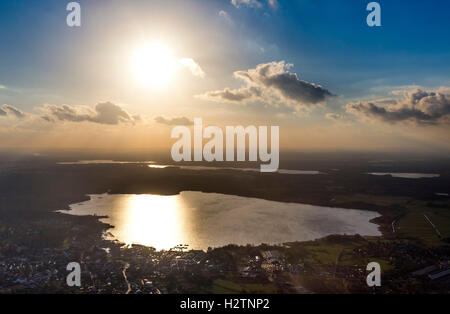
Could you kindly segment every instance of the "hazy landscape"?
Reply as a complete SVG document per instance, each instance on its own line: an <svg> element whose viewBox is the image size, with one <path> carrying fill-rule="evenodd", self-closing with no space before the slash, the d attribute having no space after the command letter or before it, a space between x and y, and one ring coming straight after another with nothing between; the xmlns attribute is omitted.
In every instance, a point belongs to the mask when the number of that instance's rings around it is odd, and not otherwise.
<svg viewBox="0 0 450 314"><path fill-rule="evenodd" d="M195 170L175 167L151 168L145 163L116 158L119 162L104 162L67 164L67 157L3 156L0 177L1 193L2 271L4 275L1 284L5 291L64 291L65 271L50 277L44 288L30 285L32 281L17 281L23 274L5 273L5 267L19 267L31 263L35 274L46 268L38 256L63 255L55 267L64 268L64 261L92 256L84 262L98 277L86 292L124 292L121 261L129 261L127 271L133 280L132 292L156 291L163 292L247 291L262 292L366 292L364 270L368 260L378 260L382 265L385 285L381 293L413 291L421 292L446 291L447 280L434 281L412 275L418 269L445 262L449 257L448 245L450 230L449 197L441 194L450 191L449 162L443 159L436 159L432 162L399 158L389 163L373 164L367 157L351 158L347 155L295 155L299 170L317 169L322 174L262 174L258 172L227 169ZM440 177L412 178L367 175L374 171L405 173L438 173ZM268 250L277 256L277 265L269 267L264 256ZM198 282L184 273L188 268L205 280ZM158 249L154 251L136 244L143 244ZM154 284L145 286L143 279L151 280ZM106 284L115 278L115 287ZM320 285L313 278L322 278Z"/></svg>

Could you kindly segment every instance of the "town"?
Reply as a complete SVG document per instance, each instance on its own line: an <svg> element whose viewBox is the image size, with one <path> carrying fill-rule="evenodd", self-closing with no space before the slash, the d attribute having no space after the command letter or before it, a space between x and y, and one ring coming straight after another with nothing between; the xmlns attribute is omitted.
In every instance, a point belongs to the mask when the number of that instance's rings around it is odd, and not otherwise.
<svg viewBox="0 0 450 314"><path fill-rule="evenodd" d="M182 244L168 251L157 251L153 248L139 245L126 246L116 241L111 241L95 236L102 226L92 221L95 217L83 217L75 220L63 215L56 215L49 223L47 230L40 229L43 223L10 225L0 222L0 293L122 293L151 294L184 293L343 293L353 292L395 293L420 291L426 287L427 292L447 290L450 282L450 253L448 249L430 250L399 241L389 241L358 236L331 236L316 241L288 243L280 246L241 246L231 245L206 251L192 250ZM366 271L365 266L369 260L375 260L382 265L383 286L370 288L365 285ZM81 287L69 287L66 283L66 265L74 260L81 264ZM63 241L53 248L46 238L55 233L61 234ZM53 224L57 219L60 225Z"/></svg>

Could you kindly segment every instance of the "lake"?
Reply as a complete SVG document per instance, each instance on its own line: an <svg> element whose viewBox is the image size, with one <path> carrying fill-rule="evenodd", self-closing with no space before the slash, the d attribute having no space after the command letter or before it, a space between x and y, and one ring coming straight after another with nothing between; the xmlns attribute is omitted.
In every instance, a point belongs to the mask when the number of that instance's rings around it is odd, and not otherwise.
<svg viewBox="0 0 450 314"><path fill-rule="evenodd" d="M226 170L241 171L260 172L260 168L249 168L227 167L202 166L190 165L162 164L158 164L154 161L125 161L103 160L80 160L78 161L69 161L57 162L57 164L62 165L81 165L104 164L147 164L149 168L155 169L178 168L184 170ZM307 170L285 169L278 169L277 173L281 174L302 175L307 175L326 174L316 170Z"/></svg>
<svg viewBox="0 0 450 314"><path fill-rule="evenodd" d="M376 224L370 223L370 220L379 216L378 212L351 209L333 208L294 203L277 202L254 198L203 192L184 191L179 194L170 196L146 194L110 194L90 195L90 200L70 205L71 210L62 210L58 212L74 215L88 215L109 216L100 220L115 226L109 230L110 237L126 244L140 244L154 247L159 250L172 248L180 244L188 244L191 249L201 249L205 250L209 247L218 247L230 244L244 245L249 244L279 244L287 242L311 240L334 234L357 234L375 236L381 235Z"/></svg>
<svg viewBox="0 0 450 314"><path fill-rule="evenodd" d="M419 173L393 173L377 172L373 172L371 173L367 173L371 175L382 176L389 175L393 177L400 178L414 179L425 178L436 178L441 176L439 174Z"/></svg>
<svg viewBox="0 0 450 314"><path fill-rule="evenodd" d="M226 170L241 171L260 172L260 168L248 168L226 167L202 166L196 166L174 165L165 165L153 164L148 166L149 168L158 169L174 168L178 168L184 170ZM284 174L307 175L326 174L319 171L313 170L304 170L282 169L278 169L275 173Z"/></svg>

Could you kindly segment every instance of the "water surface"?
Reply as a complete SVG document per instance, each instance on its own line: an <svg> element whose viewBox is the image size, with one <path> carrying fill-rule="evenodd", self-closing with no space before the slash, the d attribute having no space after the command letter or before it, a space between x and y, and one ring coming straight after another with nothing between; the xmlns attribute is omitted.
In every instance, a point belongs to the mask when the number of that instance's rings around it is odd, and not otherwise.
<svg viewBox="0 0 450 314"><path fill-rule="evenodd" d="M65 165L81 165L100 164L149 164L156 163L153 161L126 161L106 160L80 160L76 161L69 161L59 162L56 164Z"/></svg>
<svg viewBox="0 0 450 314"><path fill-rule="evenodd" d="M100 220L115 226L109 231L115 239L127 244L136 243L155 247L157 249L169 249L180 244L188 244L190 248L204 249L232 244L278 244L291 241L302 241L315 239L332 234L356 234L377 236L381 235L376 224L368 221L380 215L375 212L350 209L331 208L294 203L288 203L222 194L185 191L177 195L168 196L145 194L90 195L90 200L70 205L71 210L63 210L59 212L75 215L108 215Z"/></svg>
<svg viewBox="0 0 450 314"><path fill-rule="evenodd" d="M192 165L158 164L154 161L126 161L104 160L79 160L77 161L67 161L59 162L56 164L65 165L80 165L103 164L147 164L151 168L158 169L173 168L177 168L185 170L230 170L241 171L260 172L260 168L250 168L228 167L202 166ZM320 171L312 170L306 170L284 169L279 169L276 173L283 174L307 175L326 174Z"/></svg>
<svg viewBox="0 0 450 314"><path fill-rule="evenodd" d="M371 172L373 173L368 173L368 174L380 176L389 175L393 177L400 178L416 179L421 178L433 178L440 177L440 175L438 174L418 173L394 173L376 172Z"/></svg>
<svg viewBox="0 0 450 314"><path fill-rule="evenodd" d="M227 167L201 166L197 166L193 165L192 166L186 165L166 165L152 164L147 167L152 168L163 169L172 167L173 168L177 168L185 170L229 170L240 171L261 172L259 168L249 168ZM307 175L326 174L320 171L312 170L306 170L284 169L278 169L276 173L283 174Z"/></svg>

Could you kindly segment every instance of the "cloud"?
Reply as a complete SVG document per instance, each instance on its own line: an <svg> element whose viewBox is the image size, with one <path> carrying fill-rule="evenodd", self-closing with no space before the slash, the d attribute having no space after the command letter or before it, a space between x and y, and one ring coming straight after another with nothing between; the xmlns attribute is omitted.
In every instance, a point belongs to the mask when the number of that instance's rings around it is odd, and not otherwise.
<svg viewBox="0 0 450 314"><path fill-rule="evenodd" d="M238 71L234 72L234 77L240 79L245 82L245 86L234 90L227 88L222 90L210 91L196 97L204 99L218 101L226 101L240 103L244 103L257 100L276 105L281 102L294 107L306 107L318 104L324 103L327 97L333 96L330 92L319 85L302 80L298 78L297 74L288 71L292 64L286 64L284 60L279 62L272 62L263 64L259 64L256 68L245 71Z"/></svg>
<svg viewBox="0 0 450 314"><path fill-rule="evenodd" d="M220 10L219 12L219 16L226 17L228 17L229 16L227 12L223 10Z"/></svg>
<svg viewBox="0 0 450 314"><path fill-rule="evenodd" d="M0 89L5 89L7 87L5 86L0 84Z"/></svg>
<svg viewBox="0 0 450 314"><path fill-rule="evenodd" d="M13 106L11 105L5 104L0 107L0 116L13 116L20 119L25 117L26 115L25 113Z"/></svg>
<svg viewBox="0 0 450 314"><path fill-rule="evenodd" d="M276 8L278 7L278 1L276 0L268 0L268 3L270 7L275 9Z"/></svg>
<svg viewBox="0 0 450 314"><path fill-rule="evenodd" d="M53 122L57 120L62 121L81 122L85 121L102 124L116 125L122 122L127 122L134 123L137 119L119 106L109 102L97 104L94 109L86 106L79 106L61 105L61 106L46 104L42 109L47 113L40 117L46 121Z"/></svg>
<svg viewBox="0 0 450 314"><path fill-rule="evenodd" d="M230 25L234 24L233 23L233 21L231 17L226 11L222 10L220 12L219 10L219 15L224 21Z"/></svg>
<svg viewBox="0 0 450 314"><path fill-rule="evenodd" d="M256 0L231 0L231 2L236 8L240 8L241 6L254 7L261 7L262 5L262 3L260 1Z"/></svg>
<svg viewBox="0 0 450 314"><path fill-rule="evenodd" d="M226 88L223 90L210 91L199 97L207 99L214 100L221 100L233 102L242 102L252 100L254 100L262 94L261 90L257 87L247 87L233 90Z"/></svg>
<svg viewBox="0 0 450 314"><path fill-rule="evenodd" d="M185 67L195 76L197 76L203 78L205 77L205 73L202 69L199 64L195 62L192 58L181 58L180 60L179 58L179 63Z"/></svg>
<svg viewBox="0 0 450 314"><path fill-rule="evenodd" d="M332 113L327 113L326 116L327 119L334 120L336 121L344 119L344 115L340 114Z"/></svg>
<svg viewBox="0 0 450 314"><path fill-rule="evenodd" d="M52 117L48 115L45 115L41 116L42 119L48 122L55 122L55 119Z"/></svg>
<svg viewBox="0 0 450 314"><path fill-rule="evenodd" d="M378 101L350 103L346 105L346 112L371 120L379 120L384 122L393 123L409 121L418 124L446 124L450 123L450 94L445 92L447 88L442 88L437 91L426 91L419 89L412 92L405 92L403 99L395 100L386 106L383 106L376 102Z"/></svg>
<svg viewBox="0 0 450 314"><path fill-rule="evenodd" d="M242 6L254 8L259 8L263 7L263 3L262 0L231 0L231 4L237 8L244 7ZM267 0L267 3L270 8L275 9L278 7L278 1L276 0Z"/></svg>
<svg viewBox="0 0 450 314"><path fill-rule="evenodd" d="M158 123L168 125L193 125L193 121L185 117L167 118L160 116L156 117L153 119Z"/></svg>
<svg viewBox="0 0 450 314"><path fill-rule="evenodd" d="M159 116L154 119L157 123L168 125L193 125L193 121L185 117L166 118L161 116Z"/></svg>

